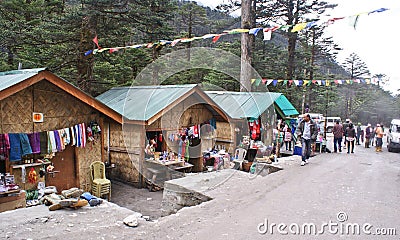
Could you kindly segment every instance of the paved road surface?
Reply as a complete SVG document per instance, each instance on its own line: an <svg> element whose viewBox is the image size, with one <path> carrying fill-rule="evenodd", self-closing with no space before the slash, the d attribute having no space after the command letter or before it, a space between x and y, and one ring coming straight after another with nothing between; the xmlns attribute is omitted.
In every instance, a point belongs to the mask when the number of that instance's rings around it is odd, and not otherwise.
<svg viewBox="0 0 400 240"><path fill-rule="evenodd" d="M182 211L177 217L173 216L161 220L157 226L164 233L173 239L189 238L206 239L212 237L212 239L312 239L314 235L295 235L290 233L289 225L295 233L296 227L309 223L315 225L319 231L324 232L320 239L400 239L400 154L384 152L375 154L374 149L366 149L357 145L354 154L339 153L321 154L311 159L310 164L303 167L292 165L285 170L263 178L251 181L232 181L221 187L226 189L217 189L209 194L216 196L215 203L211 202L187 211ZM361 234L340 235L340 228L336 234L335 223L339 227L365 225L367 233L371 231L371 235ZM267 219L269 224L282 224L282 232L288 232L287 236L278 233L276 226L272 235L270 230L264 235L257 232L266 232L264 227ZM391 228L386 230L392 232L394 227L398 236L380 236L372 235L379 228ZM323 231L321 226L332 221L332 230L325 226ZM347 220L339 223L338 215L340 220Z"/></svg>
<svg viewBox="0 0 400 240"><path fill-rule="evenodd" d="M8 236L8 239L129 239L316 239L314 235L308 233L308 228L313 234L313 225L320 234L319 239L400 239L400 153L389 153L385 147L383 153L375 153L373 149L366 149L357 145L354 154L338 153L320 154L312 158L308 165L301 168L299 158L284 164L285 170L263 177L249 178L248 174L236 174L227 181L205 193L215 199L192 208L184 208L176 214L162 218L155 222L141 222L138 228L125 227L122 223L122 219L131 213L129 210L110 204L97 208L83 209L76 211L62 210L50 212L45 208L37 207L0 214L0 238ZM379 230L388 233L396 231L396 236L380 236L372 234ZM355 233L360 225L360 234ZM282 233L278 232L278 224ZM293 232L300 232L296 236ZM305 225L307 230L302 230Z"/></svg>

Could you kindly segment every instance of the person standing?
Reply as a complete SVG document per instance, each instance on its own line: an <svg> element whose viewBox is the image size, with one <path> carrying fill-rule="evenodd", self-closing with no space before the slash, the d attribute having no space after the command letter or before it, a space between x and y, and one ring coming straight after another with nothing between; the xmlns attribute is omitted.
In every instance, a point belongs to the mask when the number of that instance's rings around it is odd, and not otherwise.
<svg viewBox="0 0 400 240"><path fill-rule="evenodd" d="M304 165L309 162L307 161L311 155L311 143L316 140L318 132L316 124L311 118L309 114L305 114L303 118L297 127L296 132L298 139L301 139L302 145L302 159L301 166L305 166Z"/></svg>
<svg viewBox="0 0 400 240"><path fill-rule="evenodd" d="M373 147L375 143L376 146L375 141L375 134L376 136L375 132L377 128L375 126L374 130L371 126L371 131L370 142Z"/></svg>
<svg viewBox="0 0 400 240"><path fill-rule="evenodd" d="M351 151L351 153L354 153L354 145L356 134L355 128L354 127L352 123L349 123L349 124L345 131L345 135L348 137L346 137L347 151L348 155Z"/></svg>
<svg viewBox="0 0 400 240"><path fill-rule="evenodd" d="M357 124L356 139L356 144L359 145L360 145L360 139L363 134L363 130L361 128L361 123L359 123Z"/></svg>
<svg viewBox="0 0 400 240"><path fill-rule="evenodd" d="M334 152L336 153L337 151L342 152L341 147L342 147L341 145L343 137L343 133L344 133L343 127L340 123L339 120L337 120L335 126L333 127L334 143Z"/></svg>
<svg viewBox="0 0 400 240"><path fill-rule="evenodd" d="M288 150L289 147L289 151L293 151L291 150L292 136L291 129L287 126L283 129L285 129L284 142L285 142L286 150L287 152Z"/></svg>
<svg viewBox="0 0 400 240"><path fill-rule="evenodd" d="M378 124L375 132L376 134L376 152L382 152L382 148L383 142L382 140L384 135L383 126L383 125Z"/></svg>
<svg viewBox="0 0 400 240"><path fill-rule="evenodd" d="M343 124L344 134L344 148L346 148L347 143L347 139L346 130L350 123L351 122L350 119L346 119L345 123Z"/></svg>
<svg viewBox="0 0 400 240"><path fill-rule="evenodd" d="M368 124L365 130L365 148L369 148L370 146L371 130L371 124L368 123Z"/></svg>

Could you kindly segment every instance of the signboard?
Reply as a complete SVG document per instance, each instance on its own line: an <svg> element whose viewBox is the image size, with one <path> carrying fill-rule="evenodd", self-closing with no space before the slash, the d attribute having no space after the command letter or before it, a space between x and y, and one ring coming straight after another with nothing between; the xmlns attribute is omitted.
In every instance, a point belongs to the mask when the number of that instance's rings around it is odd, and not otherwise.
<svg viewBox="0 0 400 240"><path fill-rule="evenodd" d="M35 113L34 111L33 116L33 122L35 123L39 123L43 122L43 113Z"/></svg>

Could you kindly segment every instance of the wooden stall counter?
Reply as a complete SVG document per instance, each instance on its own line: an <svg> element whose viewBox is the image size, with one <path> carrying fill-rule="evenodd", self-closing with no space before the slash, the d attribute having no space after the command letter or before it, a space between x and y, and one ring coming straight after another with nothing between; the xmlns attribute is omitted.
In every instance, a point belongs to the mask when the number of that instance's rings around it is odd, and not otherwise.
<svg viewBox="0 0 400 240"><path fill-rule="evenodd" d="M18 189L19 190L11 190L3 192L0 192L0 212L2 212L19 208L25 208L26 206L26 195L25 191L22 191Z"/></svg>

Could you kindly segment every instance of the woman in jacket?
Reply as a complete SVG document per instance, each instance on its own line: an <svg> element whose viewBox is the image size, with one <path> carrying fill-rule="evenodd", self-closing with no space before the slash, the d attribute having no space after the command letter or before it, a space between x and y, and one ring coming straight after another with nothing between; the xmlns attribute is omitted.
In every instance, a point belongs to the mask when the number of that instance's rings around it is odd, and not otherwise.
<svg viewBox="0 0 400 240"><path fill-rule="evenodd" d="M352 123L349 123L348 127L346 128L345 133L347 137L346 140L347 148L347 152L349 155L350 151L352 153L354 153L354 144L356 136L356 132L354 127Z"/></svg>

